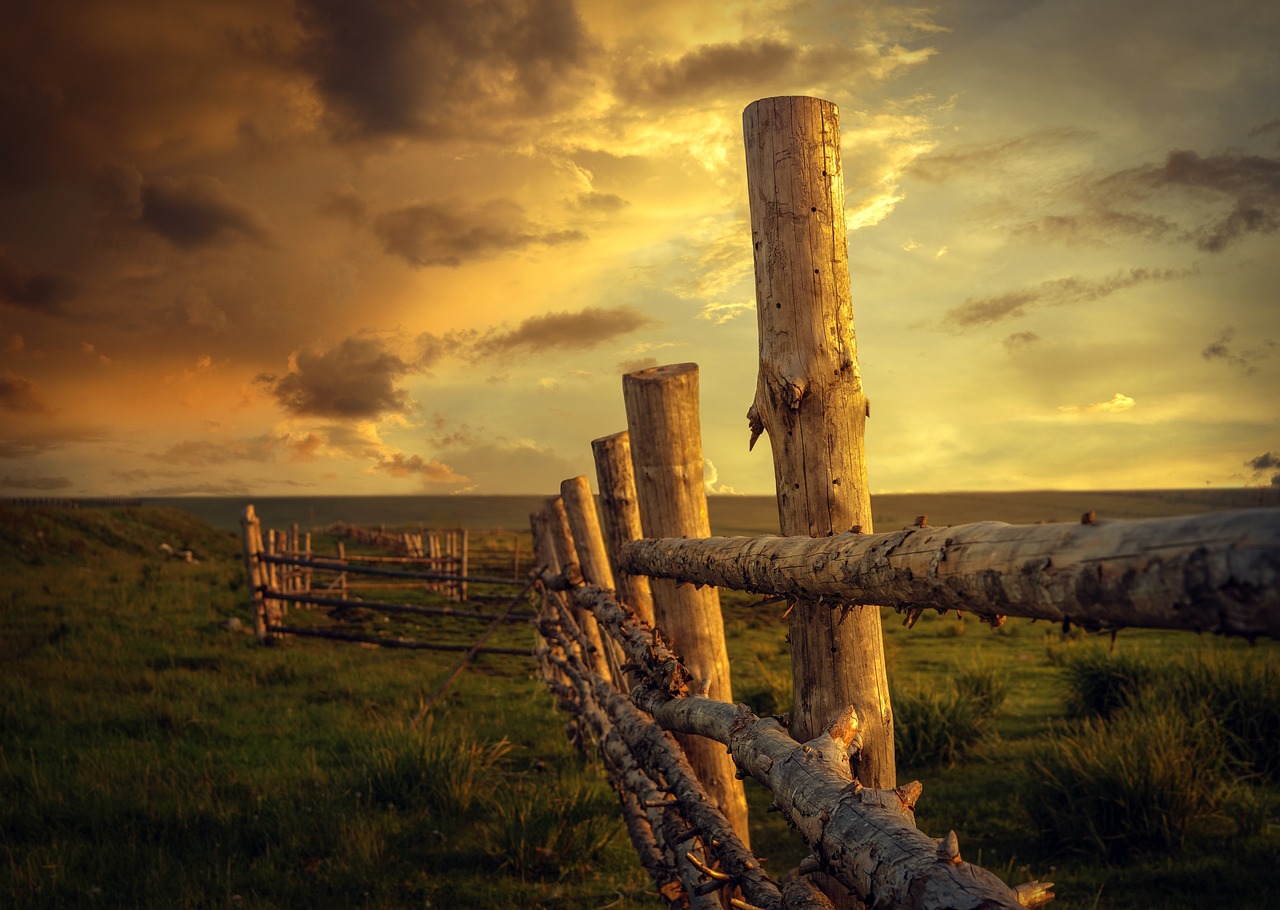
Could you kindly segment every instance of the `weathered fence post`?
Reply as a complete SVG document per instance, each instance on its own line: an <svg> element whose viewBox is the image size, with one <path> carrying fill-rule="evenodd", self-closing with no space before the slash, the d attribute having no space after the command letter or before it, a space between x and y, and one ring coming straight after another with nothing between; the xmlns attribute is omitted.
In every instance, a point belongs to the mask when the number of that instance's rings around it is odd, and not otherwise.
<svg viewBox="0 0 1280 910"><path fill-rule="evenodd" d="M267 640L267 616L263 589L265 585L265 566L259 559L263 549L260 523L252 504L247 504L241 521L243 550L247 577L249 582L255 635L260 642Z"/></svg>
<svg viewBox="0 0 1280 910"><path fill-rule="evenodd" d="M869 406L862 387L854 338L837 106L809 97L777 97L753 102L743 114L757 295L760 364L755 400L749 412L752 440L767 432L772 449L782 534L821 537L856 528L867 534L873 529L862 433ZM863 732L863 745L853 769L864 786L889 789L895 785L892 725L879 608L859 605L847 613L819 603L801 601L791 613L789 626L796 700L791 733L800 742L817 735L844 706L856 707Z"/></svg>
<svg viewBox="0 0 1280 910"><path fill-rule="evenodd" d="M623 376L623 390L642 527L646 537L707 537L710 532L703 473L697 364L687 363L650 368ZM651 581L657 626L696 678L704 682L712 699L732 701L731 681L718 590L679 585L669 580L655 579ZM744 842L748 843L746 796L732 760L719 743L697 736L681 736L681 742L700 780Z"/></svg>
<svg viewBox="0 0 1280 910"><path fill-rule="evenodd" d="M561 496L579 560L579 567L584 580L589 584L608 590L615 589L615 580L603 537L594 499L590 490L589 482L584 475L562 481ZM624 661L620 647L610 636L601 636L610 669L614 679L620 683L624 677L621 668Z"/></svg>
<svg viewBox="0 0 1280 910"><path fill-rule="evenodd" d="M613 572L619 600L626 604L641 620L650 625L654 624L653 600L648 576L619 572L618 563L622 544L643 537L636 491L629 436L625 431L591 441L596 468L606 549Z"/></svg>
<svg viewBox="0 0 1280 910"><path fill-rule="evenodd" d="M560 496L546 499L545 510L548 521L548 528L562 573L574 574L581 579L580 557L577 552L564 503ZM573 605L572 612L594 654L583 655L587 665L606 680L613 682L606 650L596 619L589 611Z"/></svg>

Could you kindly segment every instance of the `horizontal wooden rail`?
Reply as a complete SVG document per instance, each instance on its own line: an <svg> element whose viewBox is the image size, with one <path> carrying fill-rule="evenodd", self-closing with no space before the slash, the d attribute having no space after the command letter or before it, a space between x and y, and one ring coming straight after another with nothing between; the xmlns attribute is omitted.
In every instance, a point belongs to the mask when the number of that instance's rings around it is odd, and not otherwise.
<svg viewBox="0 0 1280 910"><path fill-rule="evenodd" d="M432 607L414 604L336 598L267 590L264 595L274 600L314 606L371 610L383 612L489 621L497 619L503 615L490 612L453 609L449 607ZM535 616L527 612L511 612L502 619L507 622L530 622Z"/></svg>
<svg viewBox="0 0 1280 910"><path fill-rule="evenodd" d="M659 637L608 591L586 585L568 586L569 594L595 617L622 646L632 664L646 680L631 691L631 698L665 729L708 737L727 747L740 775L750 774L772 791L775 805L799 831L815 854L802 868L824 867L869 906L937 910L964 906L989 910L1037 906L1051 899L1051 884L1035 882L1013 889L988 870L962 861L954 831L939 843L915 827L913 808L922 788L916 781L895 789L864 788L852 777L850 757L861 749L860 722L855 710L849 707L816 738L803 744L792 739L775 718L759 718L746 707L689 694L693 678Z"/></svg>
<svg viewBox="0 0 1280 910"><path fill-rule="evenodd" d="M306 627L278 625L267 625L267 633L284 634L302 637L311 637L348 642L373 644L383 647L417 650L428 650L458 652L470 652L475 645L469 644L451 644L419 641L408 639L400 639ZM532 657L533 653L532 647L523 649L496 647L482 647L478 653L485 653Z"/></svg>
<svg viewBox="0 0 1280 910"><path fill-rule="evenodd" d="M478 583L519 587L525 585L525 580L499 577L461 575L454 573L423 571L415 572L380 568L372 566L353 565L348 562L335 559L292 557L264 553L257 556L260 561L280 565L286 565L363 575L443 581ZM423 560L431 560L429 556Z"/></svg>
<svg viewBox="0 0 1280 910"><path fill-rule="evenodd" d="M829 538L786 537L675 539L646 539L625 544L620 562L623 571L775 595L825 600L833 604L882 604L908 613L909 619L924 609L971 611L993 622L1006 615L1073 623L1092 628L1140 627L1280 638L1280 509L1261 508L1146 520L1094 521L1078 524L1013 525L990 522L872 534L845 533Z"/></svg>

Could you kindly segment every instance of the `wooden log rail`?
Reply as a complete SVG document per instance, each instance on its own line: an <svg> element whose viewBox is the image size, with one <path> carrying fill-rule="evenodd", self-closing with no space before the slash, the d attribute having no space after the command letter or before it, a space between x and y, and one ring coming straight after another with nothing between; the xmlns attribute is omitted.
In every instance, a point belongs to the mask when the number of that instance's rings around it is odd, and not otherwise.
<svg viewBox="0 0 1280 910"><path fill-rule="evenodd" d="M545 585L567 589L578 606L592 612L601 626L625 648L630 668L641 673L645 681L632 691L631 699L643 712L618 707L623 697L603 680L591 686L591 697L607 709L651 776L671 778L663 766L665 755L649 755L644 744L668 730L708 737L726 746L741 776L751 775L772 791L775 805L799 831L814 854L802 864L802 872L826 871L869 907L918 908L922 910L963 907L991 910L1042 906L1052 898L1050 883L1028 883L1012 889L991 872L963 861L954 831L937 841L915 827L913 809L922 788L917 781L885 791L862 787L851 774L851 759L861 747L857 712L849 707L815 739L802 744L792 739L775 718L758 718L745 705L733 705L692 693L698 683L655 632L604 589L544 575ZM721 835L720 821L701 818L695 825L705 837ZM557 630L544 620L540 626L545 636L556 638ZM750 860L738 859L732 869L741 871ZM736 882L742 871L729 873ZM564 664L572 679L576 672Z"/></svg>
<svg viewBox="0 0 1280 910"><path fill-rule="evenodd" d="M676 740L616 689L612 681L593 671L588 664L591 644L562 600L552 595L553 608L538 625L552 650L550 661L568 683L558 687L560 697L590 729L601 750L608 772L622 799L628 831L642 861L659 887L659 895L671 906L708 908L724 906L711 896L722 890L741 892L743 898L729 897L730 907L766 910L830 910L830 902L807 882L799 881L782 890L765 872L702 784ZM551 583L558 588L567 587L558 576ZM599 588L589 587L582 590L602 595Z"/></svg>
<svg viewBox="0 0 1280 910"><path fill-rule="evenodd" d="M793 598L820 599L832 606L869 603L886 605L906 613L909 624L925 609L969 611L997 624L1005 615L1070 623L1097 630L1133 627L1280 638L1280 509L1260 508L1156 519L1103 521L1075 524L1013 525L987 521L941 528L924 527L879 534L843 533L830 538L786 537L675 539L646 539L625 544L620 562L625 571Z"/></svg>
<svg viewBox="0 0 1280 910"><path fill-rule="evenodd" d="M279 565L297 566L343 573L409 579L434 580L483 584L513 586L520 587L525 580L490 576L476 576L434 571L412 571L361 565L333 558L317 557L308 558L264 553L256 557L263 562Z"/></svg>

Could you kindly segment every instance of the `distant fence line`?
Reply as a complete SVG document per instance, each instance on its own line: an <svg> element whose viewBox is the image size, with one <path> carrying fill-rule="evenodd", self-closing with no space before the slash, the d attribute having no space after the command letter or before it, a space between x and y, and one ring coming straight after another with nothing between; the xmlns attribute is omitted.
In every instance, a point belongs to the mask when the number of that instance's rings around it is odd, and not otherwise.
<svg viewBox="0 0 1280 910"><path fill-rule="evenodd" d="M468 532L464 530L403 536L345 525L351 539L367 545L384 545L397 550L407 537L446 542L443 551L432 555L407 555L347 554L344 541L337 542L335 555L314 553L311 532L301 533L297 524L283 531L262 528L253 505L247 505L242 520L243 553L252 596L255 632L262 641L289 635L374 644L396 648L451 651L480 649L484 641L500 624L529 621L534 613L515 611L517 601L523 601L523 592L500 614L455 607L355 598L354 591L399 589L424 591L460 604L467 601L469 584L529 588L529 579L467 574ZM373 611L386 614L413 615L484 621L490 624L475 645L428 642L285 624L289 605L341 611ZM504 648L497 653L527 653Z"/></svg>

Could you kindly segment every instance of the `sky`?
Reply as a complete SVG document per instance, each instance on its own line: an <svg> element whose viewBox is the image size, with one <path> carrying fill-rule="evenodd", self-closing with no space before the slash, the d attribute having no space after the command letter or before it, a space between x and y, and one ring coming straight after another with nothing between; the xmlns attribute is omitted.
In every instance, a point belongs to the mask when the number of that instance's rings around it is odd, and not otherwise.
<svg viewBox="0 0 1280 910"><path fill-rule="evenodd" d="M555 493L563 478L593 473L590 440L625 429L621 374L658 363L698 362L707 489L714 494L771 494L774 481L765 440L749 453L746 414L755 390L757 343L741 116L749 102L773 95L816 95L839 105L856 334L864 383L873 406L866 439L871 492L1270 486L1280 480L1280 5L1252 0L950 0L926 5L818 0L715 3L621 0L15 0L0 31L0 497Z"/></svg>

